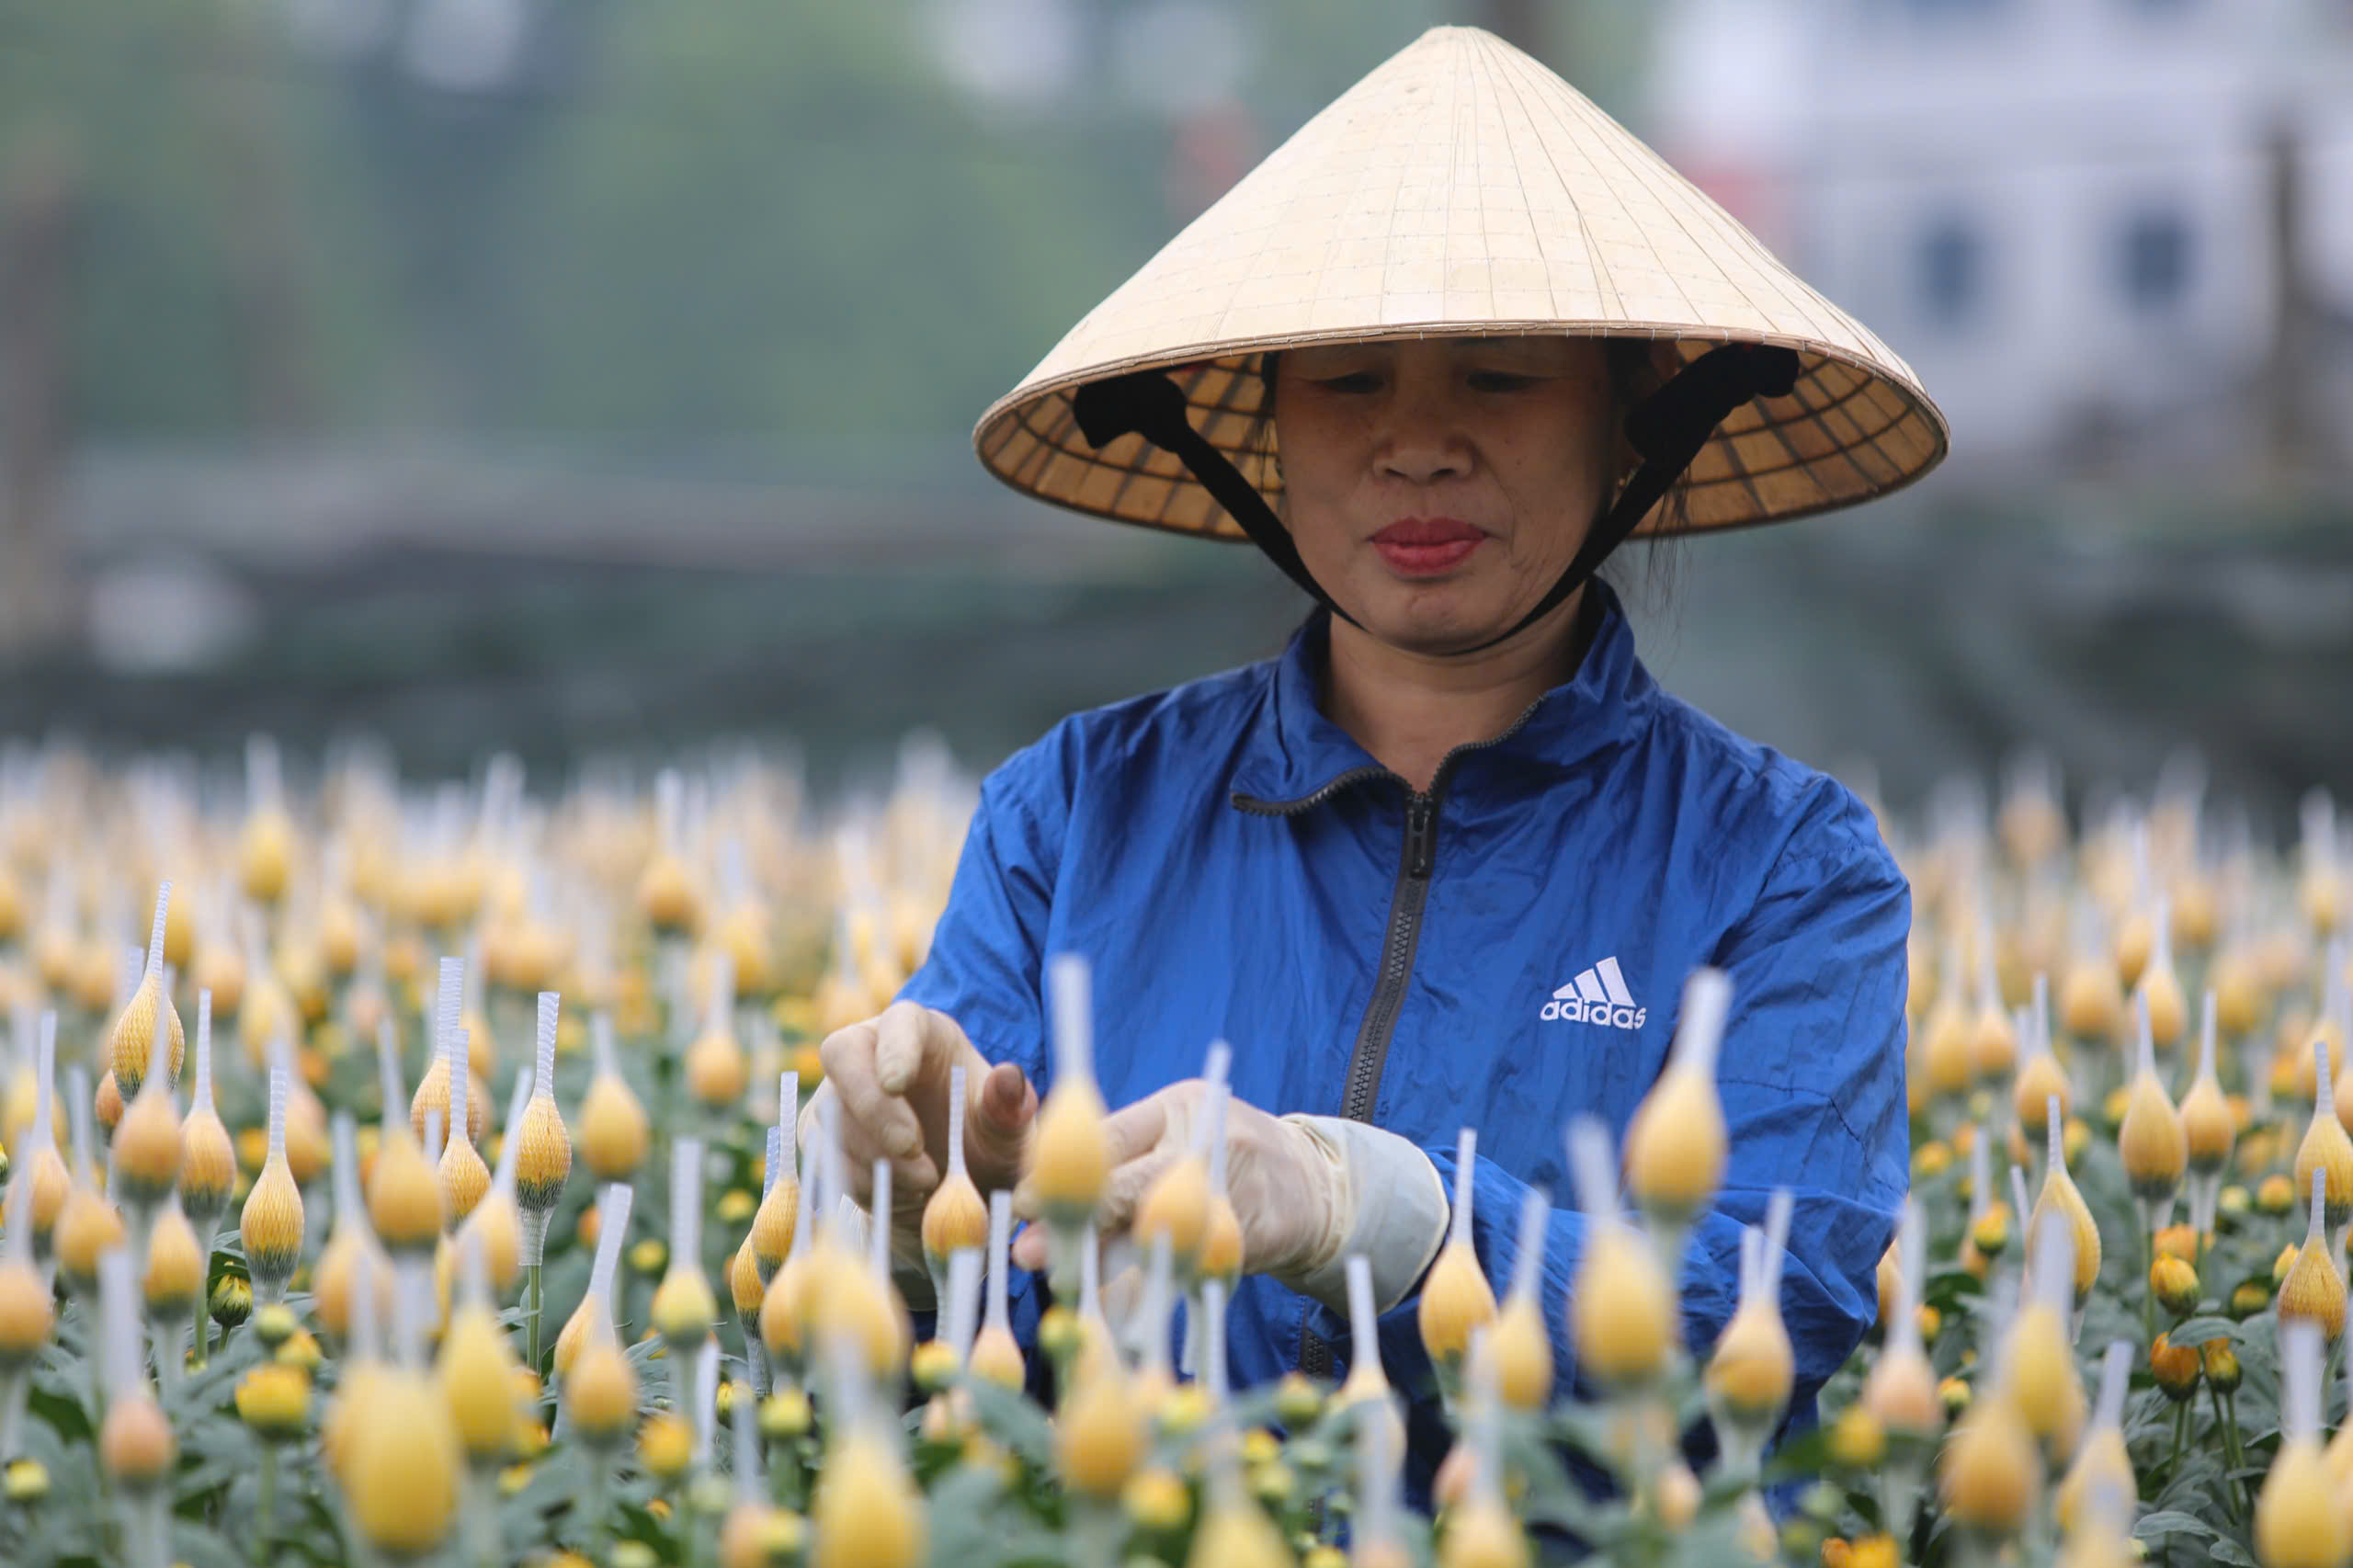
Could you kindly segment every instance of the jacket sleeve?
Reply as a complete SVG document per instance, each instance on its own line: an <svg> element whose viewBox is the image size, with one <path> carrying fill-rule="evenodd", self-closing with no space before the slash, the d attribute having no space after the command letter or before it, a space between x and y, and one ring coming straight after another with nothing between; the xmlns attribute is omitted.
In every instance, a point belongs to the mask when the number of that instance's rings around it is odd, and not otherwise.
<svg viewBox="0 0 2353 1568"><path fill-rule="evenodd" d="M1011 760L984 782L942 914L937 922L925 961L898 994L954 1017L979 1051L992 1062L1016 1062L1033 1081L1041 1081L1046 1060L1040 974L1061 845L1059 799L1040 787L1041 761L1035 747Z"/></svg>
<svg viewBox="0 0 2353 1568"><path fill-rule="evenodd" d="M1908 1138L1903 1075L1909 891L1860 807L1849 801L1840 820L1785 849L1750 910L1727 934L1711 960L1731 975L1733 1001L1718 1067L1729 1144L1725 1180L1711 1210L1694 1226L1680 1280L1687 1347L1703 1360L1735 1306L1742 1227L1761 1222L1771 1190L1787 1186L1795 1199L1779 1304L1797 1361L1791 1419L1810 1425L1814 1393L1845 1360L1876 1312L1875 1273L1907 1184ZM1499 1294L1513 1276L1525 1183L1482 1155L1473 1173L1473 1244ZM1553 1194L1542 1286L1561 1389L1568 1389L1575 1363L1563 1310L1584 1247L1585 1221L1568 1194ZM1399 1389L1426 1397L1435 1381L1416 1330L1417 1290L1382 1320L1383 1365ZM1451 1192L1457 1165L1451 1145L1423 1149Z"/></svg>
<svg viewBox="0 0 2353 1568"><path fill-rule="evenodd" d="M898 997L938 1009L955 1019L982 1055L993 1062L1014 1062L1043 1092L1046 1047L1041 996L1042 961L1066 812L1065 799L1048 778L1045 742L1010 760L986 779L924 963L901 989ZM1016 1338L1026 1346L1034 1346L1041 1307L1033 1275L1017 1268L1008 1278L1008 1301ZM1044 1359L1032 1357L1032 1372L1040 1372Z"/></svg>

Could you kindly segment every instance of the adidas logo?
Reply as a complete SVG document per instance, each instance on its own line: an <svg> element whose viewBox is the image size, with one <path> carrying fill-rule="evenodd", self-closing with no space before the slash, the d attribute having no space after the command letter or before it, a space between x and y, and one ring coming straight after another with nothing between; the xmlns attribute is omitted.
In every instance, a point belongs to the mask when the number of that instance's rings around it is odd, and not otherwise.
<svg viewBox="0 0 2353 1568"><path fill-rule="evenodd" d="M1643 1028L1648 1012L1632 998L1614 954L1576 975L1574 981L1557 989L1540 1013L1542 1020L1589 1023L1621 1029Z"/></svg>

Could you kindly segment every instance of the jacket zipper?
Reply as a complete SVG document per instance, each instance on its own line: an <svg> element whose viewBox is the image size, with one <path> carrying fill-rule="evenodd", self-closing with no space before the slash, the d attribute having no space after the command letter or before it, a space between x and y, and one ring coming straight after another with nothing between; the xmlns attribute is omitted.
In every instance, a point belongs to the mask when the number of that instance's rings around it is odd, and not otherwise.
<svg viewBox="0 0 2353 1568"><path fill-rule="evenodd" d="M1461 756L1506 742L1529 721L1542 699L1529 704L1507 729L1490 738L1455 747L1443 756L1427 791L1408 790L1404 842L1376 984L1355 1041L1342 1101L1342 1114L1352 1120L1371 1121L1389 1044L1412 972L1427 891L1434 873L1438 809L1449 774ZM1304 797L1277 803L1237 792L1231 797L1235 807L1256 814L1289 817L1319 805L1345 788L1375 778L1406 781L1386 767L1370 767L1347 771ZM1309 1377L1328 1381L1334 1374L1334 1346L1302 1321L1299 1365Z"/></svg>

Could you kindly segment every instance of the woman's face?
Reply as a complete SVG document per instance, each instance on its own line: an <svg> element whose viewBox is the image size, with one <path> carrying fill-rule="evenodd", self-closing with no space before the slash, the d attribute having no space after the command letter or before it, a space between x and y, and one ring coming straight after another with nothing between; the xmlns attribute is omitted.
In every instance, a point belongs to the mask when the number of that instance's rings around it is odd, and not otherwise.
<svg viewBox="0 0 2353 1568"><path fill-rule="evenodd" d="M1374 637L1399 649L1436 654L1478 645L1516 625L1561 578L1585 539L1614 472L1615 403L1601 342L1587 338L1521 336L1438 339L1306 347L1284 352L1277 373L1276 418L1287 523L1310 574Z"/></svg>

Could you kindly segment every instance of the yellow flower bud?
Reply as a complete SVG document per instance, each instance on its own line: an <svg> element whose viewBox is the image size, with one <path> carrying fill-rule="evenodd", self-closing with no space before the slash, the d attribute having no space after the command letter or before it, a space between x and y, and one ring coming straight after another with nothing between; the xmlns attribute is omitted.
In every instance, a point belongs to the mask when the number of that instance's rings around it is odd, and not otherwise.
<svg viewBox="0 0 2353 1568"><path fill-rule="evenodd" d="M2084 955L2070 964L2061 985L2057 1009L2063 1032L2087 1046L2114 1043L2124 1019L2125 998L2115 965L2095 955Z"/></svg>
<svg viewBox="0 0 2353 1568"><path fill-rule="evenodd" d="M1085 1494L1107 1500L1118 1495L1149 1447L1150 1433L1124 1375L1107 1371L1084 1380L1063 1404L1055 1418L1055 1450L1057 1469L1067 1485Z"/></svg>
<svg viewBox="0 0 2353 1568"><path fill-rule="evenodd" d="M1761 1299L1747 1302L1735 1312L1719 1337L1703 1378L1712 1406L1738 1422L1768 1427L1775 1426L1789 1402L1794 1380L1794 1353L1778 1310Z"/></svg>
<svg viewBox="0 0 2353 1568"><path fill-rule="evenodd" d="M1155 1467L1138 1471L1121 1490L1121 1506L1130 1519L1142 1530L1173 1531L1182 1528L1191 1517L1191 1494L1183 1480L1168 1469Z"/></svg>
<svg viewBox="0 0 2353 1568"><path fill-rule="evenodd" d="M1903 1438L1924 1442L1942 1430L1945 1413L1932 1366L1915 1345L1892 1345L1873 1364L1860 1395L1859 1407L1870 1412L1885 1432Z"/></svg>
<svg viewBox="0 0 2353 1568"><path fill-rule="evenodd" d="M176 1445L166 1417L153 1398L142 1391L115 1396L109 1403L99 1437L99 1456L110 1478L128 1491L143 1492L163 1484L168 1478L177 1460Z"/></svg>
<svg viewBox="0 0 2353 1568"><path fill-rule="evenodd" d="M562 1399L568 1424L586 1443L608 1448L621 1440L636 1418L638 1388L635 1371L608 1326L591 1328L563 1380Z"/></svg>
<svg viewBox="0 0 2353 1568"><path fill-rule="evenodd" d="M114 1207L87 1186L75 1183L55 1224L54 1251L60 1272L73 1289L85 1295L96 1292L98 1258L106 1252L125 1243L123 1221Z"/></svg>
<svg viewBox="0 0 2353 1568"><path fill-rule="evenodd" d="M1651 1248L1622 1226L1612 1223L1593 1227L1571 1300L1572 1340L1586 1372L1606 1387L1620 1387L1645 1381L1664 1370L1672 1347L1674 1327L1680 1320L1673 1292Z"/></svg>
<svg viewBox="0 0 2353 1568"><path fill-rule="evenodd" d="M648 1417L639 1431L639 1460L647 1472L665 1483L674 1482L684 1473L691 1460L694 1437L693 1429L683 1418L672 1414L660 1414Z"/></svg>
<svg viewBox="0 0 2353 1568"><path fill-rule="evenodd" d="M1437 1553L1439 1568L1526 1568L1531 1558L1524 1533L1494 1490L1475 1494L1449 1520ZM1687 1497L1678 1486L1668 1495L1668 1484L1662 1483L1661 1496L1654 1500L1660 1521L1672 1530L1679 1528L1670 1517L1670 1510L1679 1510ZM1696 1510L1697 1481L1692 1483L1688 1499ZM1204 1562L1198 1546L1192 1562ZM1206 1561L1222 1563L1226 1559L1217 1558Z"/></svg>
<svg viewBox="0 0 2353 1568"><path fill-rule="evenodd" d="M183 1205L192 1216L208 1217L208 1224L224 1212L232 1198L236 1181L236 1157L227 1131L215 1111L209 1105L192 1108L181 1122L182 1153L178 1187Z"/></svg>
<svg viewBox="0 0 2353 1568"><path fill-rule="evenodd" d="M299 1261L304 1233L302 1199L282 1155L272 1153L248 1194L241 1214L240 1230L247 1263L256 1287L266 1294L283 1289Z"/></svg>
<svg viewBox="0 0 2353 1568"><path fill-rule="evenodd" d="M772 1280L790 1251L797 1221L798 1179L793 1171L780 1172L766 1192L753 1216L747 1241L763 1285ZM985 1210L983 1205L982 1231L985 1236Z"/></svg>
<svg viewBox="0 0 2353 1568"><path fill-rule="evenodd" d="M454 1226L464 1221L483 1199L490 1187L490 1170L470 1138L460 1133L444 1145L438 1168L442 1207L447 1223Z"/></svg>
<svg viewBox="0 0 2353 1568"><path fill-rule="evenodd" d="M151 1228L146 1268L142 1283L146 1312L153 1320L177 1325L185 1321L202 1292L208 1257L178 1206L168 1207Z"/></svg>
<svg viewBox="0 0 2353 1568"><path fill-rule="evenodd" d="M2026 1430L2037 1440L2047 1460L2056 1467L2073 1454L2086 1412L2086 1403L2075 1359L2071 1328L2050 1305L2039 1301L2021 1309L2011 1329L2003 1365L2004 1392Z"/></svg>
<svg viewBox="0 0 2353 1568"><path fill-rule="evenodd" d="M571 1142L552 1094L536 1091L528 1103L520 1126L508 1133L518 1141L514 1163L515 1201L523 1211L540 1214L557 1205L573 1164Z"/></svg>
<svg viewBox="0 0 2353 1568"><path fill-rule="evenodd" d="M1147 1190L1138 1209L1131 1229L1138 1244L1148 1248L1156 1235L1169 1236L1171 1256L1180 1275L1192 1273L1207 1228L1210 1188L1207 1161L1198 1154L1186 1153L1166 1166Z"/></svg>
<svg viewBox="0 0 2353 1568"><path fill-rule="evenodd" d="M741 1101L748 1084L750 1062L731 1031L716 1029L703 1033L688 1050L685 1065L686 1081L690 1094L706 1108L721 1111L733 1108Z"/></svg>
<svg viewBox="0 0 2353 1568"><path fill-rule="evenodd" d="M1459 1369L1473 1330L1495 1323L1497 1313L1496 1301L1470 1243L1458 1239L1443 1247L1427 1274L1419 1301L1416 1317L1423 1343L1434 1364L1449 1371Z"/></svg>
<svg viewBox="0 0 2353 1568"><path fill-rule="evenodd" d="M2006 1399L1994 1397L1975 1402L1939 1457L1938 1489L1946 1512L1955 1525L1980 1537L2003 1540L2016 1536L2025 1525L2041 1483L2041 1470L2032 1436Z"/></svg>
<svg viewBox="0 0 2353 1568"><path fill-rule="evenodd" d="M486 1307L470 1306L457 1311L442 1341L437 1366L438 1385L467 1458L478 1464L494 1463L511 1456L523 1417L513 1373L519 1369L505 1335Z"/></svg>
<svg viewBox="0 0 2353 1568"><path fill-rule="evenodd" d="M0 1258L0 1376L13 1374L28 1366L47 1342L54 1325L52 1292L31 1264Z"/></svg>
<svg viewBox="0 0 2353 1568"><path fill-rule="evenodd" d="M1674 1225L1688 1223L1713 1197L1722 1180L1728 1148L1721 1102L1714 1081L1688 1068L1671 1064L1652 1086L1628 1125L1624 1148L1627 1189L1643 1213L1659 1222Z"/></svg>
<svg viewBox="0 0 2353 1568"><path fill-rule="evenodd" d="M2342 1568L2353 1548L2346 1515L2323 1451L2314 1440L2283 1441L2256 1500L2254 1533L2257 1554L2266 1568Z"/></svg>
<svg viewBox="0 0 2353 1568"><path fill-rule="evenodd" d="M2217 1080L2210 1074L2200 1074L2183 1100L2180 1109L2187 1147L2188 1168L2202 1175L2213 1175L2225 1168L2236 1137L2237 1124Z"/></svg>
<svg viewBox="0 0 2353 1568"><path fill-rule="evenodd" d="M2040 1140L2044 1137L2049 1096L2058 1094L2063 1119L2072 1112L2072 1087L2055 1058L2049 1051L2040 1051L2019 1067L2013 1096L2014 1109L2019 1128L2028 1137Z"/></svg>
<svg viewBox="0 0 2353 1568"><path fill-rule="evenodd" d="M683 1355L698 1349L710 1335L718 1319L716 1297L699 1267L688 1260L677 1259L658 1287L652 1303L651 1321L673 1355Z"/></svg>
<svg viewBox="0 0 2353 1568"><path fill-rule="evenodd" d="M381 1243L394 1256L430 1252L442 1233L445 1217L441 1185L433 1166L427 1163L420 1147L402 1129L391 1128L382 1140L367 1185L367 1204L370 1222Z"/></svg>
<svg viewBox="0 0 2353 1568"><path fill-rule="evenodd" d="M461 1447L446 1400L425 1376L387 1369L371 1381L365 1418L352 1422L343 1439L346 1450L341 1468L348 1520L377 1551L402 1558L421 1557L438 1549L449 1533L457 1510L460 1485Z"/></svg>
<svg viewBox="0 0 2353 1568"><path fill-rule="evenodd" d="M1055 1083L1034 1123L1029 1184L1035 1191L1040 1210L1049 1220L1064 1224L1083 1224L1098 1203L1108 1175L1109 1148L1104 1124L1107 1119L1103 1100L1091 1079L1067 1075Z"/></svg>
<svg viewBox="0 0 2353 1568"><path fill-rule="evenodd" d="M968 1358L968 1369L973 1377L1009 1389L1018 1390L1024 1386L1026 1368L1019 1346L1009 1332L998 1327L984 1327L976 1335Z"/></svg>
<svg viewBox="0 0 2353 1568"><path fill-rule="evenodd" d="M295 1368L267 1361L252 1368L238 1383L233 1399L239 1417L255 1432L268 1441L287 1441L300 1436L307 1426L312 1386L309 1373Z"/></svg>
<svg viewBox="0 0 2353 1568"><path fill-rule="evenodd" d="M739 1323L750 1333L756 1333L766 1291L747 1235L731 1258L727 1272L731 1301Z"/></svg>
<svg viewBox="0 0 2353 1568"><path fill-rule="evenodd" d="M2156 1073L2145 1065L2134 1080L2119 1133L2119 1153L2133 1194L2153 1203L2169 1199L2178 1188L2188 1161L2188 1145L2183 1123Z"/></svg>
<svg viewBox="0 0 2353 1568"><path fill-rule="evenodd" d="M1554 1375L1552 1347L1540 1307L1532 1295L1519 1295L1507 1300L1498 1312L1488 1340L1495 1360L1497 1393L1507 1408L1524 1412L1540 1412L1550 1405Z"/></svg>
<svg viewBox="0 0 2353 1568"><path fill-rule="evenodd" d="M111 1027L107 1055L119 1094L127 1100L137 1095L144 1082L153 1051L154 1033L160 1022L168 1041L170 1077L176 1082L185 1059L186 1042L182 1023L169 997L162 990L160 971L151 971L142 978L124 1009Z"/></svg>
<svg viewBox="0 0 2353 1568"><path fill-rule="evenodd" d="M921 1221L922 1244L927 1259L939 1267L958 1250L984 1248L988 1241L988 1207L967 1173L958 1168L940 1183L926 1204Z"/></svg>
<svg viewBox="0 0 2353 1568"><path fill-rule="evenodd" d="M2171 1402L2178 1403L2194 1394L2201 1371L2201 1357L2196 1346L2171 1345L2168 1335L2161 1333L2153 1343L2150 1353L2150 1363L2154 1380Z"/></svg>
<svg viewBox="0 0 2353 1568"><path fill-rule="evenodd" d="M632 1178L645 1157L649 1135L647 1117L632 1090L618 1074L600 1072L590 1085L579 1111L579 1153L598 1182L625 1182Z"/></svg>
<svg viewBox="0 0 2353 1568"><path fill-rule="evenodd" d="M1239 1495L1212 1501L1195 1534L1187 1561L1187 1568L1289 1568L1293 1560L1278 1528L1259 1508ZM1441 1568L1472 1568L1467 1564L1445 1563Z"/></svg>
<svg viewBox="0 0 2353 1568"><path fill-rule="evenodd" d="M812 1517L814 1537L810 1558L812 1568L913 1568L924 1560L926 1534L922 1504L894 1456L881 1439L864 1433L852 1433L832 1444L819 1480Z"/></svg>
<svg viewBox="0 0 2353 1568"><path fill-rule="evenodd" d="M2177 1320L2196 1311L2201 1293L2200 1282L2193 1266L2177 1256L2159 1256L2152 1266L2149 1276L2149 1286L2158 1304Z"/></svg>

